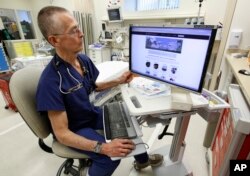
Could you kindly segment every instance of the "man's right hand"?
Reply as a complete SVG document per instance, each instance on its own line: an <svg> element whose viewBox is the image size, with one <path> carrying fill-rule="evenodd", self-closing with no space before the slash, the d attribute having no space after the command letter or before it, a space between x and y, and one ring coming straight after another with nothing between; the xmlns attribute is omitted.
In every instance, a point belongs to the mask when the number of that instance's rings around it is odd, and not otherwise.
<svg viewBox="0 0 250 176"><path fill-rule="evenodd" d="M134 148L135 150L135 145L132 140L126 139L115 139L108 143L103 143L102 146L101 153L106 155L110 157L123 157L129 154Z"/></svg>

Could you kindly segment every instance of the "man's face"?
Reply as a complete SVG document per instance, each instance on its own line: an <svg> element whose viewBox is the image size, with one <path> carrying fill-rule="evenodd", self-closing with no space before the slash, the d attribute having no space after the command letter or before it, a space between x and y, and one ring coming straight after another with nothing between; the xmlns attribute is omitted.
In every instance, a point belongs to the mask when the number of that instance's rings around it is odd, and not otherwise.
<svg viewBox="0 0 250 176"><path fill-rule="evenodd" d="M62 28L58 30L62 32L59 33L52 34L56 39L57 42L55 46L56 48L57 49L66 54L75 54L81 51L83 47L83 34L81 30L80 30L77 22L71 14L65 13L63 13L58 16L59 23L58 28Z"/></svg>

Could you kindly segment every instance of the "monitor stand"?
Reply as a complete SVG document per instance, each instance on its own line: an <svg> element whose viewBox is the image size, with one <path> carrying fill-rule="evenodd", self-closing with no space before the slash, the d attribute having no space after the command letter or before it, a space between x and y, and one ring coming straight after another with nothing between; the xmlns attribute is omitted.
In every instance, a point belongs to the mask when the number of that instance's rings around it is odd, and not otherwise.
<svg viewBox="0 0 250 176"><path fill-rule="evenodd" d="M164 161L163 166L159 167L156 167L152 168L152 171L154 175L159 176L164 175L183 176L191 176L193 175L192 171L187 162L186 163L184 159L183 161L183 155L185 150L185 146L184 144L181 148L179 155L179 159L175 162L174 162L169 158L168 153L169 152L170 152L169 146L166 146L152 152L155 153L159 153L164 154Z"/></svg>
<svg viewBox="0 0 250 176"><path fill-rule="evenodd" d="M185 162L185 158L183 161L183 156L185 149L186 145L185 141L184 141L190 118L191 115L196 113L196 111L191 111L187 112L181 112L172 113L168 115L165 115L165 119L170 118L176 117L177 118L175 123L174 134L171 144L167 144L153 151L150 151L150 149L154 143L154 142L158 137L158 135L162 128L162 125L157 125L148 141L144 141L149 145L148 153L159 153L163 155L164 157L164 162L161 166L157 167L152 167L152 171L153 175L158 176L166 175L183 176L191 176L193 175L192 171L187 162ZM129 175L130 176L141 176L141 173L136 171L135 169L132 169Z"/></svg>

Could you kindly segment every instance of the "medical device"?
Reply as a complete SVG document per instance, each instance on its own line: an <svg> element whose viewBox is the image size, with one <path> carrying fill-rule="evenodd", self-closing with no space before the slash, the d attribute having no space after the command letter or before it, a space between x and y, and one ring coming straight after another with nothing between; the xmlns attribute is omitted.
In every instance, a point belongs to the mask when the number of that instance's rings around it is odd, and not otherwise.
<svg viewBox="0 0 250 176"><path fill-rule="evenodd" d="M134 73L175 86L186 89L191 91L200 93L202 89L213 45L215 39L216 29L209 27L195 26L197 27L163 27L131 26L129 35L130 39L130 45L129 49L130 55L129 69Z"/></svg>
<svg viewBox="0 0 250 176"><path fill-rule="evenodd" d="M107 9L108 17L109 22L121 22L122 21L120 7L112 7L114 8L109 8Z"/></svg>

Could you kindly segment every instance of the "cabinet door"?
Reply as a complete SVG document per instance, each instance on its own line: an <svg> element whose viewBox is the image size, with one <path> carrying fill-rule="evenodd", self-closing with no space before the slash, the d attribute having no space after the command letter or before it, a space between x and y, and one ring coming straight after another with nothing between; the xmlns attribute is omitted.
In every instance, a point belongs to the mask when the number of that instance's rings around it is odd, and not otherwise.
<svg viewBox="0 0 250 176"><path fill-rule="evenodd" d="M102 56L101 51L97 50L90 49L89 52L89 56L92 61L94 64L98 64L102 62Z"/></svg>
<svg viewBox="0 0 250 176"><path fill-rule="evenodd" d="M102 61L102 54L101 50L95 50L95 62L93 63L98 64L100 64Z"/></svg>

